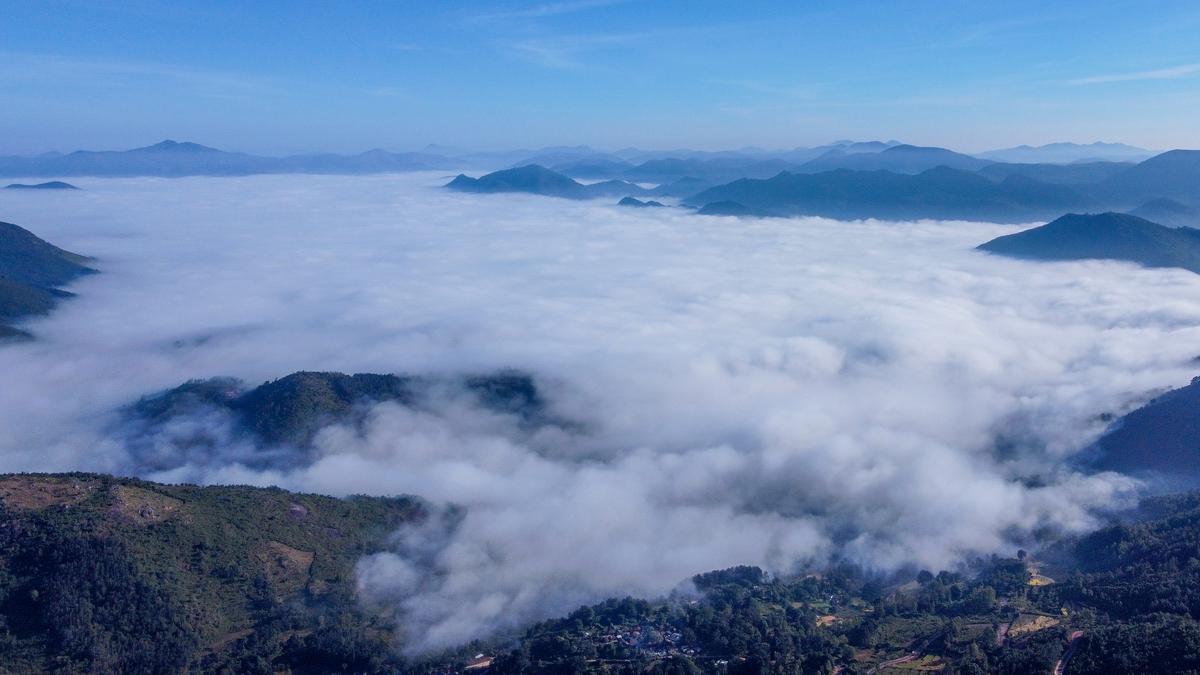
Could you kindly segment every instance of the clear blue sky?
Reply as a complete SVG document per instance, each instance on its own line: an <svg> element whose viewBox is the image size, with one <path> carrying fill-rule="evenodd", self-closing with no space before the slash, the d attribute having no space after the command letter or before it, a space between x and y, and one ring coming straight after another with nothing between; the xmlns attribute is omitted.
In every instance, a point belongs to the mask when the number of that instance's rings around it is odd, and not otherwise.
<svg viewBox="0 0 1200 675"><path fill-rule="evenodd" d="M0 0L0 153L126 148L170 138L262 153L420 148L428 143L484 148L586 143L601 147L795 147L840 139L894 139L973 151L1022 143L1122 141L1154 148L1200 147L1200 2L1186 1L1022 1L730 2L726 0L506 2L206 2Z"/></svg>

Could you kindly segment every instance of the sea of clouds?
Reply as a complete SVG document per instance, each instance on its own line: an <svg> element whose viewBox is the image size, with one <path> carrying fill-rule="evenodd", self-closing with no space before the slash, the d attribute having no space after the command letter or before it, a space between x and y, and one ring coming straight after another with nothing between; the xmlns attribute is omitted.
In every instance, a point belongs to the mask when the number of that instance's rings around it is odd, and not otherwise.
<svg viewBox="0 0 1200 675"><path fill-rule="evenodd" d="M1128 504L1137 484L1121 475L1084 475L1068 461L1104 428L1100 413L1121 413L1162 388L1188 383L1200 352L1200 275L1110 262L1029 263L978 253L973 246L1021 227L961 222L839 222L816 218L747 220L696 216L679 209L636 209L523 195L467 195L441 190L442 174L355 177L289 176L162 179L78 179L83 191L0 193L0 215L67 249L95 256L101 272L71 286L79 297L28 325L39 341L0 347L0 471L97 470L179 481L268 484L331 494L417 494L437 505L430 521L397 534L393 551L361 560L358 581L366 598L404 611L404 643L413 651L455 644L612 595L666 593L693 574L736 564L758 564L783 573L841 558L886 571L910 565L946 569L973 555L1010 552L1039 532L1086 531L1105 510ZM372 409L364 430L331 426L318 436L316 461L292 468L248 469L240 446L165 472L143 465L114 430L122 405L193 378L230 375L254 384L298 370L435 374L485 373L506 367L533 373L556 416L573 424L531 431L458 396L421 411L384 403Z"/></svg>

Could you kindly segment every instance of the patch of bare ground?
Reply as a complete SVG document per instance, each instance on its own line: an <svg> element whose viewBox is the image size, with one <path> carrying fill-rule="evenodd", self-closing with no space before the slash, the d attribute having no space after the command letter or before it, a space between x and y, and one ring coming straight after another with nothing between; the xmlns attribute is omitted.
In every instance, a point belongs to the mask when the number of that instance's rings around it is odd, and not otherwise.
<svg viewBox="0 0 1200 675"><path fill-rule="evenodd" d="M32 476L11 476L0 479L0 501L8 508L16 510L40 510L53 506L68 506L80 503L96 490L94 482L68 477Z"/></svg>
<svg viewBox="0 0 1200 675"><path fill-rule="evenodd" d="M1012 625L1008 633L1009 638L1017 638L1056 626L1060 623L1060 620L1054 617L1037 614L1027 614L1023 613L1019 617Z"/></svg>
<svg viewBox="0 0 1200 675"><path fill-rule="evenodd" d="M314 557L314 553L297 549L277 541L269 541L259 555L264 565L264 572L273 589L281 596L288 596L300 592L308 583L310 570Z"/></svg>
<svg viewBox="0 0 1200 675"><path fill-rule="evenodd" d="M111 492L116 501L112 509L114 514L129 522L140 525L145 525L163 521L179 510L183 504L181 500L150 490L124 485L114 485Z"/></svg>
<svg viewBox="0 0 1200 675"><path fill-rule="evenodd" d="M208 651L214 653L222 651L231 644L236 641L252 635L255 631L251 628L247 628L228 633L218 638L208 646Z"/></svg>

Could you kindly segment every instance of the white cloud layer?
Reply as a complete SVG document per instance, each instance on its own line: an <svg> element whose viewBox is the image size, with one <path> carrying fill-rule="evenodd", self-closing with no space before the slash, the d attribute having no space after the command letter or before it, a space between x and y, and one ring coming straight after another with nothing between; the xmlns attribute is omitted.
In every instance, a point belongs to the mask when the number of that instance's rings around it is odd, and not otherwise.
<svg viewBox="0 0 1200 675"><path fill-rule="evenodd" d="M582 422L583 433L549 429L532 434L456 399L422 413L386 403L373 409L364 434L335 426L319 434L317 462L307 467L259 473L236 462L246 448L154 478L261 483L328 493L416 494L465 509L397 538L396 551L362 561L359 586L374 600L394 603L406 612L405 643L418 650L452 644L613 594L663 594L692 574L741 563L785 570L842 556L867 565L947 567L969 555L1009 550L1036 529L1082 530L1094 525L1092 511L1122 503L1132 484L1119 476L1082 476L1062 463L1100 430L1099 412L1119 412L1154 389L1188 382L1200 345L1200 275L1104 262L1037 264L997 258L971 250L980 242L1018 228L974 223L842 223L820 219L737 220L526 196L464 195L438 190L442 175L395 176L81 180L78 194L0 193L0 219L18 223L61 246L97 256L103 272L75 285L79 298L31 326L40 342L0 348L0 470L93 470L146 473L108 431L119 406L190 378L231 375L254 383L302 369L368 372L463 373L515 367L537 373L558 416Z"/></svg>

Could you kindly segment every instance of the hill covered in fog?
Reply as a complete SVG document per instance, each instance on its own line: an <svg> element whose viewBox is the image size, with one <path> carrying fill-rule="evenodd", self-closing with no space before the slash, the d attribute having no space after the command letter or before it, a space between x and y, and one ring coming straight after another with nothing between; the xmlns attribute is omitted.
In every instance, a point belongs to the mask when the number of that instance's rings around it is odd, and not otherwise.
<svg viewBox="0 0 1200 675"><path fill-rule="evenodd" d="M1200 273L1200 230L1189 228L1169 228L1132 215L1108 212L1100 214L1067 214L1045 225L1014 234L1000 237L980 245L981 250L1014 257L1039 260L1107 259L1134 262L1149 267L1177 267Z"/></svg>
<svg viewBox="0 0 1200 675"><path fill-rule="evenodd" d="M56 247L17 225L0 222L0 338L28 338L29 334L11 325L22 318L48 313L60 299L72 296L59 288L79 277L95 271L86 266L88 258Z"/></svg>
<svg viewBox="0 0 1200 675"><path fill-rule="evenodd" d="M438 397L463 396L494 414L508 416L523 426L552 424L534 379L525 373L507 372L449 378L367 373L349 375L335 372L298 372L251 388L233 378L221 377L191 381L164 392L146 397L126 408L122 429L141 472L175 469L190 463L217 463L235 460L259 468L285 468L305 465L315 460L314 436L326 426L341 425L361 429L367 423L369 408L384 402L419 410ZM244 441L249 451L234 458L221 455L222 447L236 447ZM200 418L221 421L215 425L190 424Z"/></svg>
<svg viewBox="0 0 1200 675"><path fill-rule="evenodd" d="M493 172L477 178L473 178L460 174L444 187L461 192L488 193L527 193L572 199L586 199L607 196L616 196L645 193L643 189L628 182L613 180L589 184L580 183L562 174L531 163L525 166Z"/></svg>

